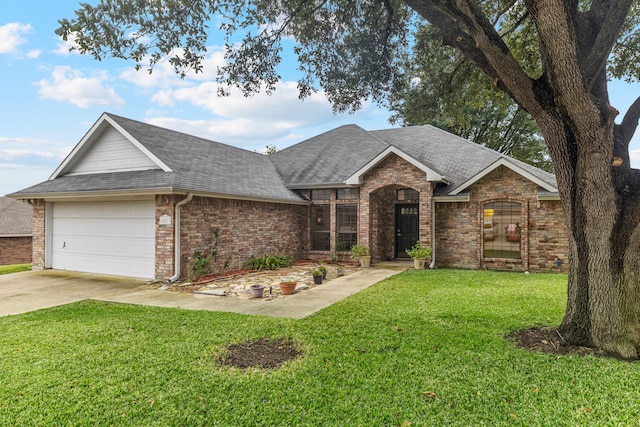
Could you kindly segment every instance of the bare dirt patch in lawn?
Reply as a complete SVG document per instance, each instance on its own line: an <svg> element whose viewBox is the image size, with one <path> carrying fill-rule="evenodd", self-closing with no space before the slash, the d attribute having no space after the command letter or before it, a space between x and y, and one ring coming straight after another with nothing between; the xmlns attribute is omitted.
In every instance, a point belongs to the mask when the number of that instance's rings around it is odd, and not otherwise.
<svg viewBox="0 0 640 427"><path fill-rule="evenodd" d="M221 365L230 366L243 369L252 367L263 368L275 368L280 366L286 362L302 356L302 352L298 349L293 341L286 339L276 339L263 338L253 341L248 341L241 343L232 345L228 347L226 353L219 356L217 362Z"/></svg>
<svg viewBox="0 0 640 427"><path fill-rule="evenodd" d="M515 340L516 345L520 348L527 350L546 353L552 353L560 355L569 355L573 354L582 356L587 355L607 356L602 351L593 348L571 345L567 343L556 328L533 328L525 330L515 331L507 335L508 339Z"/></svg>

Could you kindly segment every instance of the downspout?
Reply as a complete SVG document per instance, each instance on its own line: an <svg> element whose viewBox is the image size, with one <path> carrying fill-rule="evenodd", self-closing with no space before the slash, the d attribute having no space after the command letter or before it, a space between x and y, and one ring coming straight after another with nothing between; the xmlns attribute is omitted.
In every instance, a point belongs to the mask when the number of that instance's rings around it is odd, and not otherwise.
<svg viewBox="0 0 640 427"><path fill-rule="evenodd" d="M193 197L193 193L189 192L186 197L175 205L175 209L174 222L175 222L174 229L174 275L168 281L172 283L179 279L180 275L181 263L181 241L180 237L181 233L181 207L191 201Z"/></svg>
<svg viewBox="0 0 640 427"><path fill-rule="evenodd" d="M431 255L432 259L428 269L432 269L435 267L436 253L436 236L435 231L436 227L435 225L436 221L435 208L435 202L432 195L431 200L431 241L432 253Z"/></svg>

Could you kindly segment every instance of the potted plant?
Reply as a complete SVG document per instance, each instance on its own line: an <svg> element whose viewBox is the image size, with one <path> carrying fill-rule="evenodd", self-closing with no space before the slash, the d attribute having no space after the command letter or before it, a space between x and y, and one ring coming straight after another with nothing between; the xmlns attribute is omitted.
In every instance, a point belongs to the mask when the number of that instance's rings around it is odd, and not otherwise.
<svg viewBox="0 0 640 427"><path fill-rule="evenodd" d="M337 276L340 277L344 276L344 270L342 266L338 266L336 270Z"/></svg>
<svg viewBox="0 0 640 427"><path fill-rule="evenodd" d="M323 279L323 280L326 279L328 271L326 267L322 264L320 264L318 268L319 271L321 271Z"/></svg>
<svg viewBox="0 0 640 427"><path fill-rule="evenodd" d="M323 272L318 269L316 269L312 271L312 273L313 279L315 284L322 284L323 278Z"/></svg>
<svg viewBox="0 0 640 427"><path fill-rule="evenodd" d="M281 290L282 295L290 295L295 293L296 285L297 287L297 282L288 281L284 281L279 283L279 286Z"/></svg>
<svg viewBox="0 0 640 427"><path fill-rule="evenodd" d="M352 252L351 257L352 259L356 257L358 258L360 263L361 267L369 267L371 259L370 250L368 246L360 244L352 245L351 252Z"/></svg>
<svg viewBox="0 0 640 427"><path fill-rule="evenodd" d="M421 246L420 241L416 241L416 244L409 249L406 250L407 255L414 259L414 267L417 271L425 268L426 259L430 256L432 252L432 248L428 246Z"/></svg>
<svg viewBox="0 0 640 427"><path fill-rule="evenodd" d="M262 298L263 296L265 286L261 284L254 284L249 286L253 298Z"/></svg>

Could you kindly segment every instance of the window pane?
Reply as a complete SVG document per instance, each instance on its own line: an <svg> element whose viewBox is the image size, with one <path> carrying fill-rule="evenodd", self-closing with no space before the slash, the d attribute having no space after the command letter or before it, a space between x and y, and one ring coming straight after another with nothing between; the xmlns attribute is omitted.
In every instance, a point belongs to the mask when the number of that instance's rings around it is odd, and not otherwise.
<svg viewBox="0 0 640 427"><path fill-rule="evenodd" d="M359 195L359 190L356 188L348 188L346 189L338 189L337 192L337 199L339 200L358 199Z"/></svg>
<svg viewBox="0 0 640 427"><path fill-rule="evenodd" d="M331 197L331 190L325 189L316 189L311 191L311 199L314 200L329 200Z"/></svg>
<svg viewBox="0 0 640 427"><path fill-rule="evenodd" d="M330 251L330 205L313 205L311 208L311 250L322 251Z"/></svg>
<svg viewBox="0 0 640 427"><path fill-rule="evenodd" d="M416 190L410 189L399 189L401 190L397 190L397 200L400 201L418 201L419 199L419 194Z"/></svg>
<svg viewBox="0 0 640 427"><path fill-rule="evenodd" d="M483 217L482 232L484 243L484 252L483 256L486 258L510 258L517 259L521 258L520 242L521 238L521 204L519 203L502 201L485 204L483 208Z"/></svg>
<svg viewBox="0 0 640 427"><path fill-rule="evenodd" d="M336 206L336 251L347 251L351 250L351 247L357 243L357 205L353 204L340 204Z"/></svg>

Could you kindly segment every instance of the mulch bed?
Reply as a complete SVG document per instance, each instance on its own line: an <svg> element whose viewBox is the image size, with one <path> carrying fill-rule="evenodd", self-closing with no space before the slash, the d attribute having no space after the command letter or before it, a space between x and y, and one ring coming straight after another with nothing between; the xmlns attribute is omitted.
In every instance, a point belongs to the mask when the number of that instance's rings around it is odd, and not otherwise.
<svg viewBox="0 0 640 427"><path fill-rule="evenodd" d="M515 340L517 347L532 351L547 353L552 353L560 355L568 355L573 354L582 356L587 355L607 356L602 351L592 348L573 345L568 345L556 328L535 328L527 330L515 331L505 336L509 339Z"/></svg>
<svg viewBox="0 0 640 427"><path fill-rule="evenodd" d="M226 353L221 355L217 361L220 365L236 367L242 369L254 367L261 368L275 368L280 366L287 361L292 360L298 357L302 356L302 352L297 349L293 341L286 339L276 339L263 338L253 341L249 341L229 346Z"/></svg>

